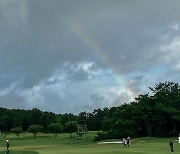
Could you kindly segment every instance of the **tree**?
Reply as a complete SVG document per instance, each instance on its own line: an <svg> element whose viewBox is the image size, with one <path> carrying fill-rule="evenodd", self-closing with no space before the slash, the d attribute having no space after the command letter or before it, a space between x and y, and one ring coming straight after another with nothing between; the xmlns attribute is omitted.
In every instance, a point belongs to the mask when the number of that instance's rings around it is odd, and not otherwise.
<svg viewBox="0 0 180 154"><path fill-rule="evenodd" d="M166 127L166 131L172 132L177 132L180 130L177 130L180 123L180 116L179 112L180 108L180 86L178 83L170 82L166 82L157 84L156 85L154 88L150 88L150 90L154 93L153 98L155 103L156 101L156 109L159 109L157 110L165 113L163 114L167 116L163 121L161 120L166 126L163 126L165 129ZM160 117L166 117L164 116L160 115L162 116ZM161 128L162 126L162 124L161 123ZM154 118L154 115L153 116ZM159 122L159 119L158 120Z"/></svg>
<svg viewBox="0 0 180 154"><path fill-rule="evenodd" d="M37 134L42 131L43 131L43 126L41 125L30 125L28 129L28 132L32 133L35 138L36 138Z"/></svg>
<svg viewBox="0 0 180 154"><path fill-rule="evenodd" d="M106 119L103 119L102 124L102 129L103 131L107 131L112 129L112 119L108 118L104 118Z"/></svg>
<svg viewBox="0 0 180 154"><path fill-rule="evenodd" d="M70 121L65 124L65 128L66 132L70 133L71 135L71 139L72 137L72 133L77 131L77 122L75 121Z"/></svg>
<svg viewBox="0 0 180 154"><path fill-rule="evenodd" d="M6 113L4 113L4 114L1 118L0 116L0 120L1 124L0 123L2 130L7 132L11 129L13 125L13 121L11 117Z"/></svg>
<svg viewBox="0 0 180 154"><path fill-rule="evenodd" d="M16 134L19 139L19 134L23 132L21 131L23 131L21 127L15 127L10 130L11 132Z"/></svg>
<svg viewBox="0 0 180 154"><path fill-rule="evenodd" d="M43 125L42 122L43 124L42 116L42 114L43 116L42 111L38 110L40 109L34 108L30 111L30 115L29 119L30 117L29 121L30 119L30 124L33 125Z"/></svg>
<svg viewBox="0 0 180 154"><path fill-rule="evenodd" d="M51 123L53 124L49 124L48 127L49 132L54 134L54 135L56 138L59 132L60 134L63 130L63 128L62 124L58 123Z"/></svg>

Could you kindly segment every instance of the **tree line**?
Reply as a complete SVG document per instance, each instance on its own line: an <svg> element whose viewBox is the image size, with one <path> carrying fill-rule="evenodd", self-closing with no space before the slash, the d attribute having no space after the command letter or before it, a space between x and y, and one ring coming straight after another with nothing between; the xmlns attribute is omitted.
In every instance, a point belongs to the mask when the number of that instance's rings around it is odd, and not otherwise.
<svg viewBox="0 0 180 154"><path fill-rule="evenodd" d="M162 83L155 84L155 87L149 87L149 93L145 94L141 94L136 97L133 102L116 107L100 109L97 109L90 113L82 112L78 115L80 119L86 119L89 130L102 130L103 132L98 132L97 140L103 138L101 139L110 138L121 138L129 136L134 137L144 137L142 136L157 137L179 136L180 130L180 86L178 83L170 82L166 82Z"/></svg>
<svg viewBox="0 0 180 154"><path fill-rule="evenodd" d="M24 132L22 131L27 131L33 134L34 137L36 137L38 132L47 132L54 133L55 137L57 137L57 134L63 132L67 132L71 133L72 131L75 132L77 128L77 115L74 115L70 113L62 114L57 114L50 112L43 112L36 108L31 109L33 110L14 109L0 108L0 126L1 136L3 132L5 135L9 132L13 132L14 133L19 137L19 133Z"/></svg>
<svg viewBox="0 0 180 154"><path fill-rule="evenodd" d="M36 108L30 110L12 109L0 108L0 130L6 132L13 131L14 128L20 128L24 131L30 131L32 126L40 126L41 131L48 132L53 132L56 136L58 132L75 132L76 127L73 127L80 121L85 121L87 126L88 130L97 131L102 131L98 133L97 140L103 138L121 138L125 136L139 137L144 136L154 136L159 137L174 136L179 134L180 130L180 85L177 83L171 82L157 83L154 87L149 87L149 93L145 94L141 94L136 97L133 102L123 104L123 105L116 107L97 109L91 112L81 112L78 116L71 113L61 114L57 114L50 112L43 112ZM56 127L56 132L55 129L55 125Z"/></svg>

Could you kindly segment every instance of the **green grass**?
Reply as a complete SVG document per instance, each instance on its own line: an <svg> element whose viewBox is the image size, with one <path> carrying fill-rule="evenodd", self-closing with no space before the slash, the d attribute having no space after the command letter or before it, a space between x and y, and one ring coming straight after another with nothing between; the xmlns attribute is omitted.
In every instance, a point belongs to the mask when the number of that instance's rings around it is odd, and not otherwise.
<svg viewBox="0 0 180 154"><path fill-rule="evenodd" d="M12 154L10 153L14 154L40 154L38 152L28 151L13 151L9 153ZM1 151L0 154L5 154L5 151Z"/></svg>
<svg viewBox="0 0 180 154"><path fill-rule="evenodd" d="M180 152L180 144L175 141L174 142L175 138L142 138L133 139L131 144L129 148L125 147L122 146L124 145L118 144L96 144L99 142L93 142L93 139L96 133L94 132L89 132L88 134L87 141L82 141L79 143L76 142L75 137L74 138L70 138L70 134L61 134L56 138L51 134L38 134L37 138L34 138L31 134L27 133L21 134L19 139L13 134L8 134L6 138L10 141L10 154L168 154L170 153L169 144L169 140L171 139L174 143L174 154L179 154ZM4 154L5 152L5 140L4 138L0 138L0 154Z"/></svg>

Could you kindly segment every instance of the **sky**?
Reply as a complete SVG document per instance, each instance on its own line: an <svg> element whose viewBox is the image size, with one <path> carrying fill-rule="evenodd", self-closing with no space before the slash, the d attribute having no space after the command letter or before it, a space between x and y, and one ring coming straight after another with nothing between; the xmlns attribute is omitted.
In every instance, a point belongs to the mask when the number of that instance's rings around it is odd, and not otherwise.
<svg viewBox="0 0 180 154"><path fill-rule="evenodd" d="M180 15L180 0L153 0L149 1L143 0L38 0L34 1L30 0L0 0L0 107L14 109L28 109L37 108L43 111L48 111L56 113L69 113L78 114L83 111L90 112L95 109L108 107L119 106L124 103L129 103L140 94L149 93L148 87L154 87L156 83L168 81L180 82Z"/></svg>

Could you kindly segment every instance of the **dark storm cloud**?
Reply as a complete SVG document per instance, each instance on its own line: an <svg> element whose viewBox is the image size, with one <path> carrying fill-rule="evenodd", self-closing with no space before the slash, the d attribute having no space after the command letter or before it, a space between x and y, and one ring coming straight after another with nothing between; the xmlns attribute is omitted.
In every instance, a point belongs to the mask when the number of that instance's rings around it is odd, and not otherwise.
<svg viewBox="0 0 180 154"><path fill-rule="evenodd" d="M18 25L24 26L26 31L21 31L5 43L0 43L3 47L1 54L1 70L8 71L20 71L20 73L24 73L30 77L29 79L35 81L35 83L48 75L59 65L60 65L65 61L77 62L83 60L92 60L93 56L92 49L89 49L76 35L72 33L68 26L70 22L80 23L83 27L101 47L108 58L108 61L123 71L130 71L140 69L146 69L160 62L160 57L163 54L151 50L155 50L158 46L161 38L171 24L180 21L179 16L180 12L178 6L179 2L175 1L171 2L167 1L138 1L134 2L130 1L125 2L121 1L103 1L99 2L95 1L52 1L52 2L44 0L45 1L25 1L21 8L26 8L26 14L22 15L25 11L17 13L15 19ZM18 5L9 0L13 5L6 11L9 13L19 8ZM9 33L9 27L4 28L6 33ZM9 21L12 15L7 16L9 17L3 16ZM22 36L22 38L18 38L18 34ZM5 4L5 8L9 7Z"/></svg>
<svg viewBox="0 0 180 154"><path fill-rule="evenodd" d="M29 107L24 101L22 98L23 97L20 97L16 94L10 93L12 94L5 95L0 97L0 103L2 107L13 109L17 109L21 108L28 109Z"/></svg>

